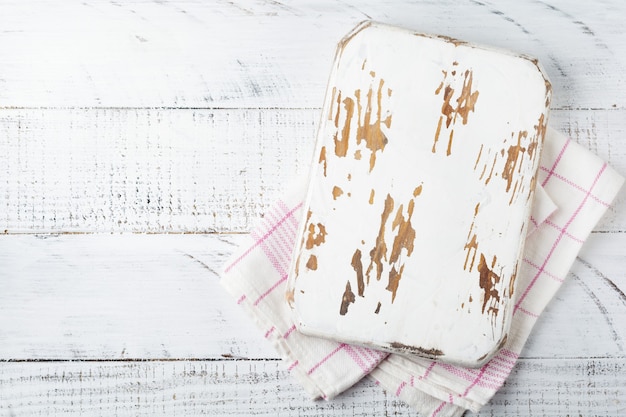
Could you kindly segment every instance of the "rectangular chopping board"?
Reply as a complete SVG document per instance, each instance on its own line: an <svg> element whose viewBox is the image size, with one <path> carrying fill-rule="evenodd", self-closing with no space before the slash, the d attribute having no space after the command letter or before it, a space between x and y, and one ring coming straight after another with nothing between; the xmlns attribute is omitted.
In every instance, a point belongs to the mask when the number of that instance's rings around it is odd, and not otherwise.
<svg viewBox="0 0 626 417"><path fill-rule="evenodd" d="M549 110L551 86L535 59L442 37L426 35L371 22L363 22L339 43L326 94L300 229L288 281L287 298L298 329L303 333L409 355L417 355L471 367L481 366L506 342L515 294L515 279L522 253Z"/></svg>

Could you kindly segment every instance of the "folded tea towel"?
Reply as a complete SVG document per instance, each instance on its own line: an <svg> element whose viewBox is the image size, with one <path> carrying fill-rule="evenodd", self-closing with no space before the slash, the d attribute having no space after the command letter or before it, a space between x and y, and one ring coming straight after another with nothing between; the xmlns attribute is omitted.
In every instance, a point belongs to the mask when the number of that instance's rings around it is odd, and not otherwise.
<svg viewBox="0 0 626 417"><path fill-rule="evenodd" d="M288 271L305 195L306 181L301 181L274 204L250 235L250 240L238 250L224 268L221 283L248 313L285 361L287 368L311 397L330 399L368 375L387 391L395 394L425 416L461 416L466 409L475 411L488 402L509 375L538 317L564 280L583 243L622 186L624 179L604 162L579 145L552 129L548 129L541 160L536 193L521 266L518 272L513 318L506 344L492 360L479 369L469 369L420 358L402 356L304 335L296 331L284 294Z"/></svg>

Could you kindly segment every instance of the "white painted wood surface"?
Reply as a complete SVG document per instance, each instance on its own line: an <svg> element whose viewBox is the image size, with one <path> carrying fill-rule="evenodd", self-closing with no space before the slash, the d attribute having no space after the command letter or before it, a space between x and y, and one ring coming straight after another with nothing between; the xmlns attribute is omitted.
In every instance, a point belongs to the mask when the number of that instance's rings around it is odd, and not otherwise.
<svg viewBox="0 0 626 417"><path fill-rule="evenodd" d="M555 86L551 124L626 173L626 85L622 75L626 66L625 3L615 0L600 3L547 0L522 2L452 1L428 2L236 1L28 2L0 0L0 233L0 344L0 415L358 415L415 415L410 409L366 380L333 402L311 403L303 394L245 316L219 287L215 271L289 179L306 171L336 41L362 19L373 19L537 55ZM583 249L563 287L543 315L510 379L480 415L626 415L626 193L622 191Z"/></svg>

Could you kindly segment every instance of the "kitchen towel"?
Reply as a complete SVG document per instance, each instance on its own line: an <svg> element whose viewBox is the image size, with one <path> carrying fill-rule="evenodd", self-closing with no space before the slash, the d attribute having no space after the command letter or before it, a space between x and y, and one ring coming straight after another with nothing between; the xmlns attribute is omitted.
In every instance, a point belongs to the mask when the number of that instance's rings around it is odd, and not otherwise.
<svg viewBox="0 0 626 417"><path fill-rule="evenodd" d="M301 181L274 204L250 235L249 241L236 252L224 268L221 283L248 313L285 361L287 368L312 398L331 399L367 375L387 391L395 394L425 416L461 416L466 409L477 411L494 395L511 371L536 320L564 280L584 241L621 188L624 179L603 161L579 145L552 129L548 129L538 174L538 185L525 246L523 261L518 273L513 318L506 344L492 360L479 369L469 369L420 358L402 356L304 335L295 329L285 298L286 281L306 190L306 181Z"/></svg>

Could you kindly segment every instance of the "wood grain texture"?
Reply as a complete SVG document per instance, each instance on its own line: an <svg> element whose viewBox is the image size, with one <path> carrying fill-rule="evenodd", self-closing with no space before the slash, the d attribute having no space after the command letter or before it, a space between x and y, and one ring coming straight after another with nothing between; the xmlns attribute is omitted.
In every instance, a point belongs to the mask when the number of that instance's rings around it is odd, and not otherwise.
<svg viewBox="0 0 626 417"><path fill-rule="evenodd" d="M126 362L32 362L4 364L0 371L0 412L2 416L37 415L112 415L116 416L197 415L273 416L278 415L309 416L368 416L377 415L418 416L415 412L367 379L362 381L334 400L315 402L304 397L300 388L289 376L279 361L217 360L213 361ZM528 415L539 416L564 415L563 410L574 410L580 415L617 416L626 412L626 388L622 376L626 370L625 362L615 359L520 360L503 388L480 413L466 415ZM566 381L554 377L565 373L571 378Z"/></svg>
<svg viewBox="0 0 626 417"><path fill-rule="evenodd" d="M102 109L0 110L0 172L2 176L0 183L0 231L7 233L34 232L201 232L246 230L291 178L304 172L311 157L318 111L301 110L216 110Z"/></svg>
<svg viewBox="0 0 626 417"><path fill-rule="evenodd" d="M337 41L361 20L370 19L513 50L535 56L543 63L554 85L553 107L558 108L625 108L626 86L620 75L621 68L626 67L625 38L620 30L626 7L623 2L613 1L601 6L594 3L559 0L516 2L453 1L419 2L398 1L382 4L377 0L335 2L331 0L292 2L255 2L142 1L116 2L70 0L61 4L39 1L27 6L18 0L5 0L0 17L0 55L4 57L3 73L0 82L0 106L11 107L286 107L308 108L320 106Z"/></svg>
<svg viewBox="0 0 626 417"><path fill-rule="evenodd" d="M242 344L239 336L256 335L254 326L238 314L234 304L220 288L217 273L238 240L237 236L195 235L84 235L32 236L2 236L0 281L3 285L0 319L0 359L43 359L220 358L222 353L236 356L250 355L249 348L255 344L254 337L248 338L249 344ZM254 357L275 357L268 347L255 353ZM234 324L230 312L241 319Z"/></svg>
<svg viewBox="0 0 626 417"><path fill-rule="evenodd" d="M514 2L490 0L444 1L256 1L134 0L127 2L89 0L57 2L5 0L0 3L0 361L0 416L71 415L416 415L408 407L367 380L329 404L310 402L242 311L218 288L217 270L257 219L291 179L307 171L326 83L337 41L360 20L371 19L535 55L551 77L554 93L551 124L626 174L626 86L622 74L626 64L625 1L611 0L600 3L545 0ZM626 189L622 191L585 246L563 286L540 319L510 379L479 415L585 415L614 416L626 414L626 271Z"/></svg>
<svg viewBox="0 0 626 417"><path fill-rule="evenodd" d="M239 235L96 235L20 236L0 236L0 281L3 285L0 295L0 360L59 359L64 360L123 359L218 359L226 357L249 359L278 358L243 312L219 285L217 275L229 255L244 237ZM521 356L528 359L553 358L616 357L626 361L626 273L622 270L626 233L594 233L586 244L566 281L539 321Z"/></svg>
<svg viewBox="0 0 626 417"><path fill-rule="evenodd" d="M200 109L6 109L0 111L0 217L0 233L121 232L178 233L245 232L295 176L306 174L311 157L320 109L236 109L222 110ZM626 110L554 110L551 116L551 124L605 159L621 173L626 175L626 152L620 139L626 136ZM622 190L616 202L597 230L626 230L626 190Z"/></svg>

